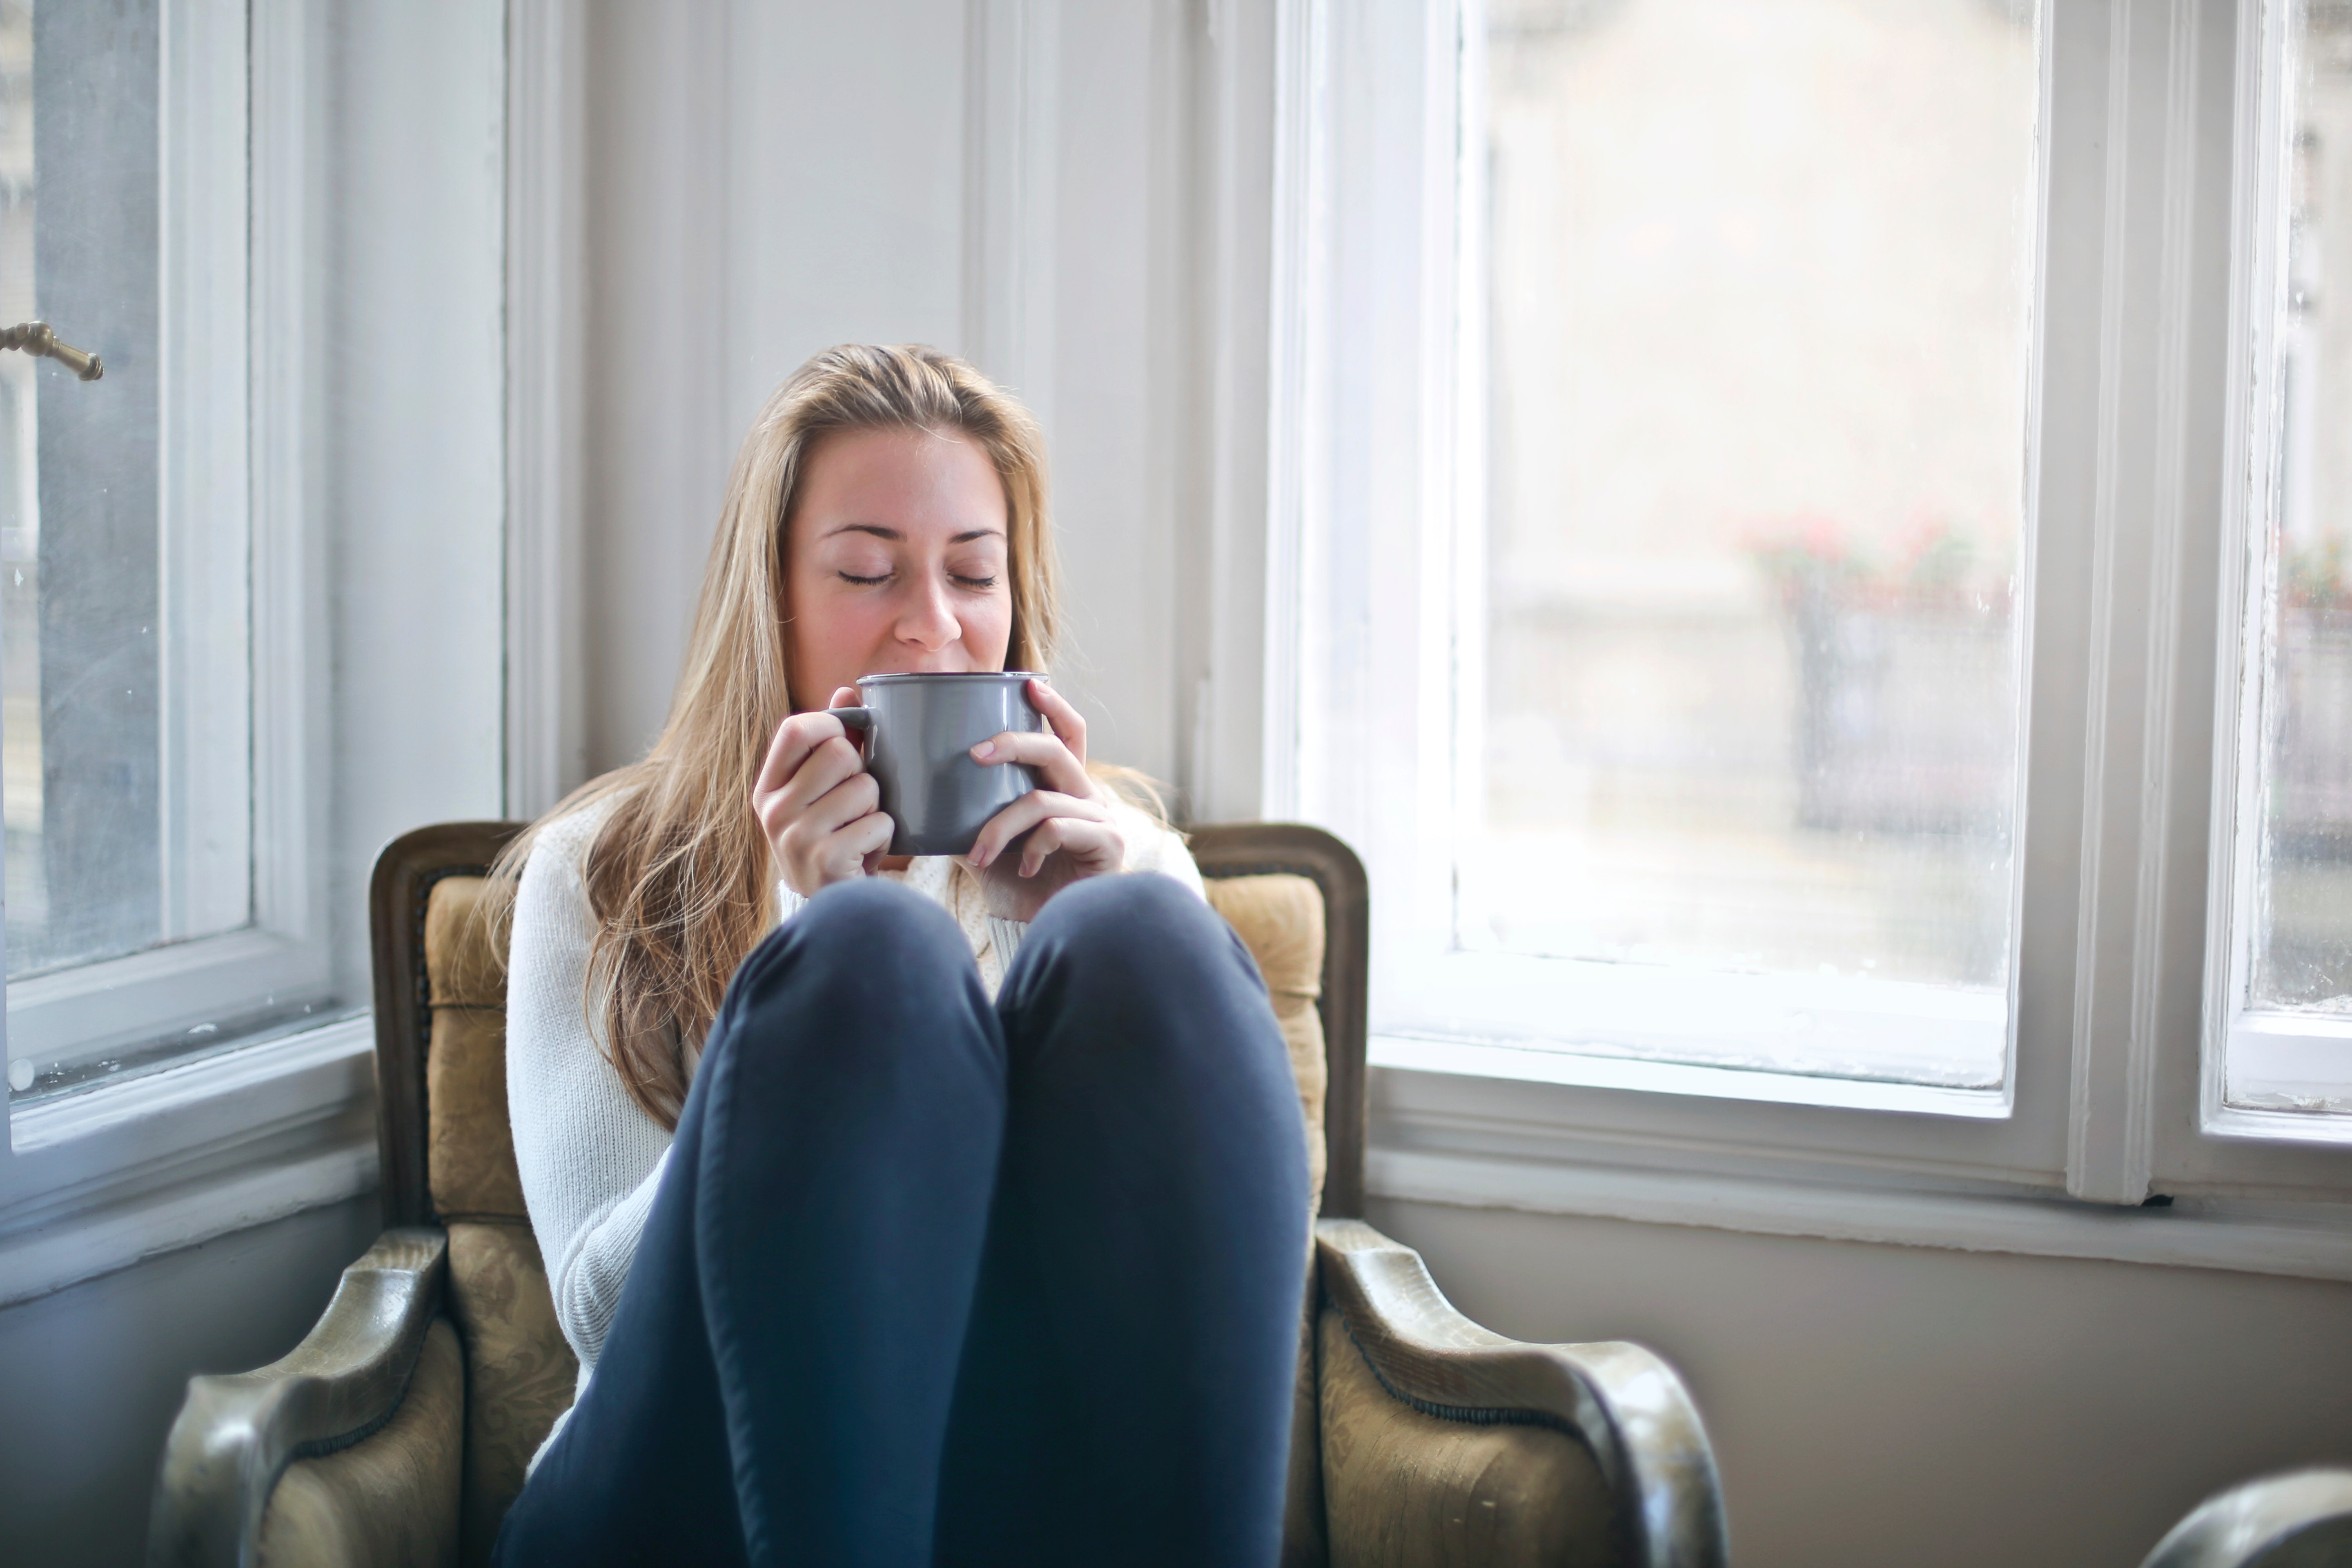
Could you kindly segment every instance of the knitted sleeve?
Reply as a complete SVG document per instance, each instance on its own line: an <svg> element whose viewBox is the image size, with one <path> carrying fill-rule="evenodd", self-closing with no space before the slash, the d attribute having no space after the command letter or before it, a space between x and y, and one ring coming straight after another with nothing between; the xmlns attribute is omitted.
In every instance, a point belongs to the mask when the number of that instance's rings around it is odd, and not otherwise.
<svg viewBox="0 0 2352 1568"><path fill-rule="evenodd" d="M593 922L582 878L582 859L604 814L593 806L544 829L525 867L515 904L509 955L507 1064L509 1115L525 1201L545 1261L559 1324L586 1373L601 1352L660 1178L671 1135L632 1100L600 1046L602 1023L592 1019L584 986Z"/></svg>

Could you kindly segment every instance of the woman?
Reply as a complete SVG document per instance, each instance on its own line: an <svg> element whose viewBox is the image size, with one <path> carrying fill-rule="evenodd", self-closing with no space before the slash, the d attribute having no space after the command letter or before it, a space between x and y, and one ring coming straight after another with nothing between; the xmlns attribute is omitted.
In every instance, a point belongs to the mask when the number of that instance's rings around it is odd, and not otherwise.
<svg viewBox="0 0 2352 1568"><path fill-rule="evenodd" d="M992 820L965 860L886 858L892 826L831 708L866 673L1047 668L1056 621L1041 438L1024 410L963 363L923 348L842 347L816 355L773 395L738 455L672 713L648 757L581 790L509 849L509 1096L519 1165L562 1327L581 1362L579 1398L540 1452L498 1543L501 1563L1265 1563L1276 1550L1307 1205L1300 1117L1282 1045L1251 958L1206 905L1181 841L1087 772L1084 721L1045 680L1028 688L1052 732L1002 734L972 750L983 764L1025 763L1045 782Z"/></svg>

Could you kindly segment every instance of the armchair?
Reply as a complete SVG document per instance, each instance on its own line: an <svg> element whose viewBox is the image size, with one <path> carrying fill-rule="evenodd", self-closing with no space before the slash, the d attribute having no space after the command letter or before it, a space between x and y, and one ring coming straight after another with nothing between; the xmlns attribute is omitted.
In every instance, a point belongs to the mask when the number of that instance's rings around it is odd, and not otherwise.
<svg viewBox="0 0 2352 1568"><path fill-rule="evenodd" d="M353 1266L310 1335L279 1362L247 1373L194 1378L168 1440L151 1518L150 1563L162 1565L483 1563L531 1453L572 1394L576 1367L560 1331L521 1194L505 1107L503 967L476 911L486 867L520 823L427 826L393 842L378 860L372 889L380 1146L386 1230ZM1715 1463L1696 1410L1671 1365L1635 1344L1531 1345L1494 1335L1453 1310L1415 1254L1364 1224L1367 891L1361 864L1337 838L1307 826L1249 824L1196 828L1192 842L1213 903L1240 931L1266 977L1297 1078L1320 1196L1304 1322L1283 1562L1335 1568L1570 1563L1624 1568L1723 1568L1728 1549Z"/></svg>

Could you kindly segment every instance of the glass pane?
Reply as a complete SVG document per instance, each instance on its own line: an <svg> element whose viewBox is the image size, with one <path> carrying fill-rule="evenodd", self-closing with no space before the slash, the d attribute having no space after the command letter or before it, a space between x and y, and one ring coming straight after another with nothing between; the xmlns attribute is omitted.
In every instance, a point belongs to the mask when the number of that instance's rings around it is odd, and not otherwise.
<svg viewBox="0 0 2352 1568"><path fill-rule="evenodd" d="M2264 809L2257 869L2251 1002L2259 1008L2306 1010L2352 1016L2352 439L2347 437L2352 390L2352 6L2304 2L2289 13L2284 199L2285 286L2275 321L2277 445L2272 525L2272 610L2264 647Z"/></svg>
<svg viewBox="0 0 2352 1568"><path fill-rule="evenodd" d="M158 689L158 19L155 0L93 5L7 0L0 5L0 68L7 120L0 134L0 292L7 320L46 319L65 341L100 354L105 379L85 384L54 362L0 354L0 529L4 596L8 967L12 978L150 946L161 936Z"/></svg>
<svg viewBox="0 0 2352 1568"><path fill-rule="evenodd" d="M2008 982L2018 687L2016 581L2021 545L2038 47L2032 5L1974 0L1492 0L1487 79L1491 436L1483 814L1460 863L1465 946L1717 972L1896 981L1999 994ZM1999 1082L2000 1041L1961 1079ZM1779 1065L1805 1067L1801 1038Z"/></svg>

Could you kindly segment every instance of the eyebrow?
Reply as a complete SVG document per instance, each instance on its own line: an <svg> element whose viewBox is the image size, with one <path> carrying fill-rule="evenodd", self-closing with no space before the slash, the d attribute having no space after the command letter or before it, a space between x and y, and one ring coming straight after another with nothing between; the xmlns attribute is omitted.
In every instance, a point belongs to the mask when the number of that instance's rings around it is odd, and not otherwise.
<svg viewBox="0 0 2352 1568"><path fill-rule="evenodd" d="M904 542L906 535L901 531L873 523L847 523L832 530L826 537L833 537L845 532L862 532L894 542ZM988 538L1004 538L1003 530L982 529L964 531L950 537L949 543L959 544Z"/></svg>

